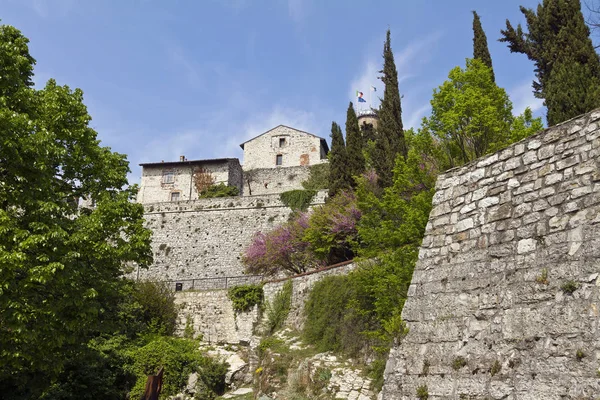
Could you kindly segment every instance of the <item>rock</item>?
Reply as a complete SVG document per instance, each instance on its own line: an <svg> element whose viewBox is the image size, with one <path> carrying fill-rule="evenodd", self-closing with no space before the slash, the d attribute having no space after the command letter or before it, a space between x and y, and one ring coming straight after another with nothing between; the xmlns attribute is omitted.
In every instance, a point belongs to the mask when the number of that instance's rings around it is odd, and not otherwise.
<svg viewBox="0 0 600 400"><path fill-rule="evenodd" d="M254 393L252 388L246 388L248 387L244 388L240 388L232 392L230 392L222 396L222 398L227 399L234 398L238 396L242 396L250 393Z"/></svg>
<svg viewBox="0 0 600 400"><path fill-rule="evenodd" d="M195 390L198 379L198 375L197 373L193 373L189 375L187 384L186 389L186 393L195 393L196 389Z"/></svg>

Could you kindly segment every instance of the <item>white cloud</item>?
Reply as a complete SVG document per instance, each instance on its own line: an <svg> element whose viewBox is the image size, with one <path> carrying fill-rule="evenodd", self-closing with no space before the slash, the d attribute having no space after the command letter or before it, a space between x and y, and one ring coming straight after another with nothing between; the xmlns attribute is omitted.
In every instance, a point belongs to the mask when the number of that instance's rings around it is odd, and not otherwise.
<svg viewBox="0 0 600 400"><path fill-rule="evenodd" d="M75 3L75 0L29 0L25 2L26 6L33 10L39 17L43 18L47 18L51 16L58 16L63 17L67 15L72 9Z"/></svg>
<svg viewBox="0 0 600 400"><path fill-rule="evenodd" d="M184 72L187 80L190 85L196 88L201 88L203 83L199 71L199 67L194 64L186 55L184 50L180 45L172 44L167 46L167 52L170 60L177 68L181 68Z"/></svg>
<svg viewBox="0 0 600 400"><path fill-rule="evenodd" d="M419 128L422 118L428 115L431 109L430 103L428 103L423 105L415 110L409 110L408 114L408 118L405 119L406 123L404 125L405 129L414 128L416 129Z"/></svg>
<svg viewBox="0 0 600 400"><path fill-rule="evenodd" d="M510 98L513 103L513 114L518 115L522 113L527 107L531 108L532 112L536 112L542 109L543 105L543 100L534 97L533 90L531 85L531 81L527 81L514 87L508 91Z"/></svg>
<svg viewBox="0 0 600 400"><path fill-rule="evenodd" d="M288 12L291 19L297 23L302 22L307 13L306 6L306 0L288 0Z"/></svg>
<svg viewBox="0 0 600 400"><path fill-rule="evenodd" d="M434 54L433 51L437 42L442 37L441 32L436 32L414 41L410 43L398 52L393 55L398 73L398 79L400 84L404 81L418 75L419 67L431 61Z"/></svg>

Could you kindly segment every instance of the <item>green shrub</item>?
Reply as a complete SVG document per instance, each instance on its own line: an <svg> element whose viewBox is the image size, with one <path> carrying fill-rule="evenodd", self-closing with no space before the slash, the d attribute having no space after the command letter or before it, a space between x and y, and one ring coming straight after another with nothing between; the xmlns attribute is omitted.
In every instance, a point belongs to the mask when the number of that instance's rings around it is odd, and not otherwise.
<svg viewBox="0 0 600 400"><path fill-rule="evenodd" d="M285 344L286 343L282 340L272 336L269 336L262 339L261 340L258 347L258 353L260 358L263 358L264 355L267 349L272 349L276 351L281 348L281 346Z"/></svg>
<svg viewBox="0 0 600 400"><path fill-rule="evenodd" d="M195 333L192 321L192 319L188 314L186 317L186 322L184 330L183 337L189 339L193 339L194 337L194 333Z"/></svg>
<svg viewBox="0 0 600 400"><path fill-rule="evenodd" d="M459 356L454 359L452 364L452 368L457 371L468 364L465 358L461 356Z"/></svg>
<svg viewBox="0 0 600 400"><path fill-rule="evenodd" d="M498 360L495 360L495 361L490 370L491 377L492 376L494 376L500 372L502 368L502 366Z"/></svg>
<svg viewBox="0 0 600 400"><path fill-rule="evenodd" d="M200 192L199 198L215 198L224 197L239 196L239 191L238 187L225 185L224 183L218 183L220 184L210 186Z"/></svg>
<svg viewBox="0 0 600 400"><path fill-rule="evenodd" d="M303 333L304 339L309 343L315 344L319 351L330 351L341 352L351 356L356 356L368 342L367 338L360 333L367 330L371 322L367 316L360 313L358 305L353 302L357 299L357 286L350 276L329 276L316 283L310 293L304 309L306 317Z"/></svg>
<svg viewBox="0 0 600 400"><path fill-rule="evenodd" d="M306 211L312 200L316 194L316 190L290 190L292 191L287 191L280 194L280 199L283 203L285 205L295 211Z"/></svg>
<svg viewBox="0 0 600 400"><path fill-rule="evenodd" d="M228 290L228 296L232 302L234 310L238 312L245 312L250 310L253 306L262 304L264 294L263 291L262 285L241 285L233 287Z"/></svg>
<svg viewBox="0 0 600 400"><path fill-rule="evenodd" d="M121 332L132 338L146 333L165 335L172 335L175 329L178 309L174 301L174 293L167 284L149 281L128 281L124 284L121 298L115 301L116 305L114 310L107 309L105 315L114 314L113 318L118 318Z"/></svg>
<svg viewBox="0 0 600 400"><path fill-rule="evenodd" d="M166 396L177 394L185 388L189 375L194 372L199 372L199 378L209 390L219 394L225 389L224 379L227 366L202 355L198 349L198 341L171 337L157 336L142 347L132 350L133 364L131 368L137 377L137 381L130 394L130 398L134 399L139 398L143 392L148 375L155 374L160 368L164 366L163 384L161 395Z"/></svg>
<svg viewBox="0 0 600 400"><path fill-rule="evenodd" d="M561 288L562 291L567 294L571 294L577 290L579 286L578 283L575 282L571 280L569 280L562 285Z"/></svg>
<svg viewBox="0 0 600 400"><path fill-rule="evenodd" d="M427 400L429 395L428 393L428 389L427 385L420 385L416 390L416 395L419 400Z"/></svg>
<svg viewBox="0 0 600 400"><path fill-rule="evenodd" d="M309 170L309 178L305 181L302 182L303 188L307 190L314 190L329 189L329 174L330 172L329 163L323 163L311 166Z"/></svg>
<svg viewBox="0 0 600 400"><path fill-rule="evenodd" d="M291 303L293 288L292 279L285 282L282 288L274 297L272 301L267 306L267 325L268 333L270 334L274 332L278 329L282 328L291 308Z"/></svg>
<svg viewBox="0 0 600 400"><path fill-rule="evenodd" d="M576 359L581 362L586 355L582 349L577 349L576 354Z"/></svg>
<svg viewBox="0 0 600 400"><path fill-rule="evenodd" d="M64 370L39 399L44 400L85 400L108 399L125 399L136 381L136 377L128 367L132 362L132 358L129 353L127 338L122 335L109 338L96 338L89 342L87 348L77 357L70 360L65 366Z"/></svg>

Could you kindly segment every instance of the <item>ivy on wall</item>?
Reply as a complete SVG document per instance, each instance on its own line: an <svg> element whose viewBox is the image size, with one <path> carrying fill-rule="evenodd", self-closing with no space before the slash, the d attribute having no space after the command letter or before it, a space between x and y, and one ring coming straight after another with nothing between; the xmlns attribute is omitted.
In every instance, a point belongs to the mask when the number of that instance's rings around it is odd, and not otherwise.
<svg viewBox="0 0 600 400"><path fill-rule="evenodd" d="M316 190L290 190L292 191L287 191L280 194L280 199L284 205L290 208L295 211L306 211L317 192Z"/></svg>

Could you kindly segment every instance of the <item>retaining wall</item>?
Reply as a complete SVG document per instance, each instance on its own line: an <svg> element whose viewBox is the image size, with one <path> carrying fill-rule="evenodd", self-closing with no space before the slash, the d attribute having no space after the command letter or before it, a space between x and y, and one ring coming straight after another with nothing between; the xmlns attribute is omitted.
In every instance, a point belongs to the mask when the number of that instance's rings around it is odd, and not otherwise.
<svg viewBox="0 0 600 400"><path fill-rule="evenodd" d="M428 393L428 399L542 399L546 400L595 399L600 393L600 178L600 111L595 111L540 133L503 150L446 173L438 178L432 209L403 314L409 329L407 336L391 351L386 368L383 399L415 399L419 387Z"/></svg>

